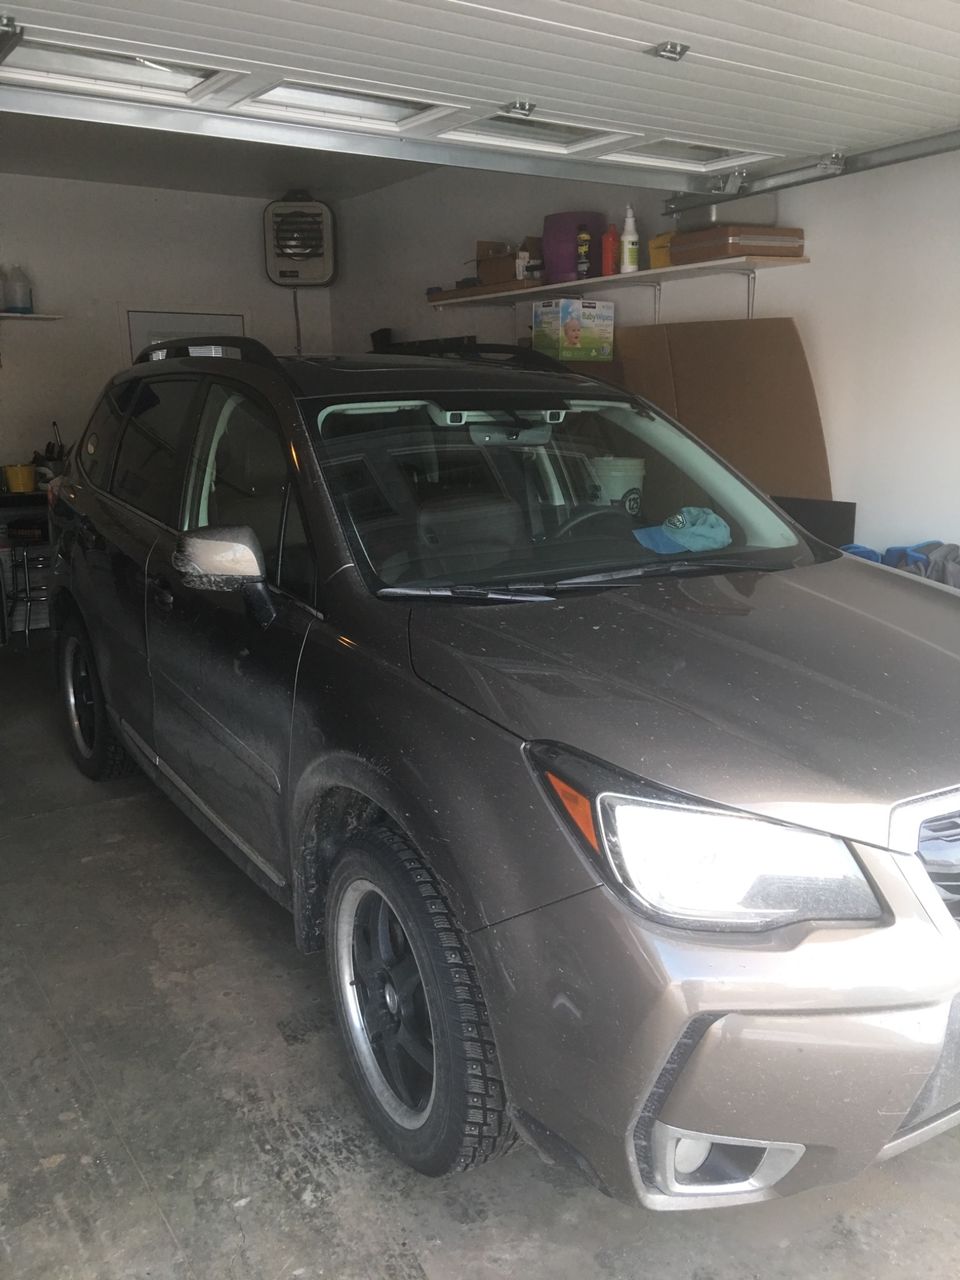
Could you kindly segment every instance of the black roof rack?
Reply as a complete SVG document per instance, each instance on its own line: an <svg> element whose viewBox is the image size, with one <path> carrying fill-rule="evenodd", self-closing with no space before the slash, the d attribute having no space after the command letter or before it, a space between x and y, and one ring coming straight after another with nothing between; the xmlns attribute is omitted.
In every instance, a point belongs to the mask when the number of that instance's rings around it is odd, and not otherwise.
<svg viewBox="0 0 960 1280"><path fill-rule="evenodd" d="M478 343L473 335L428 339L404 342L394 342L385 337L389 330L380 330L370 335L376 354L406 355L425 357L452 357L475 363L495 364L506 368L520 368L571 373L570 368L562 362L531 348L508 344Z"/></svg>
<svg viewBox="0 0 960 1280"><path fill-rule="evenodd" d="M276 356L262 343L256 339L233 335L209 335L205 334L170 339L153 343L143 348L135 358L134 364L145 363L162 359L171 359L195 356L206 358L214 358L196 349L218 347L238 354L234 357L282 373L282 366Z"/></svg>

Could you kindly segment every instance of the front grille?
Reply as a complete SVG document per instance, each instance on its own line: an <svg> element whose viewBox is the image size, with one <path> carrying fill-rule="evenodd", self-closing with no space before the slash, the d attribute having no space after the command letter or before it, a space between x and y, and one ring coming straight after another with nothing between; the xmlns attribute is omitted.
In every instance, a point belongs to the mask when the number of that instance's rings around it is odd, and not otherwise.
<svg viewBox="0 0 960 1280"><path fill-rule="evenodd" d="M923 823L920 832L919 854L931 878L952 916L960 924L960 812L929 819Z"/></svg>

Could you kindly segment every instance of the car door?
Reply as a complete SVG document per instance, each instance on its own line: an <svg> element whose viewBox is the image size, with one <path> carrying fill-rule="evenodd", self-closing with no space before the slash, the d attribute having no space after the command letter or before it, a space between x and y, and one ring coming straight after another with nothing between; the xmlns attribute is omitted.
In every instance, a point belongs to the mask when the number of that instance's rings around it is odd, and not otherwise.
<svg viewBox="0 0 960 1280"><path fill-rule="evenodd" d="M157 540L150 559L147 604L148 649L155 696L155 737L160 767L167 777L278 885L286 881L287 861L284 810L292 708L299 657L313 617L314 562L304 526L292 462L295 457L268 402L249 386L215 378L208 383L186 484L182 523L185 529L243 525L254 529L264 553L270 599L276 615L266 628L253 615L241 590L216 591L184 586L173 564L177 537L167 532Z"/></svg>
<svg viewBox="0 0 960 1280"><path fill-rule="evenodd" d="M131 737L145 747L152 742L152 698L147 663L144 605L147 559L159 532L175 522L193 410L201 383L195 376L126 379L108 387L80 444L77 475L69 482L67 495L77 514L73 534L72 579L92 642L107 701Z"/></svg>

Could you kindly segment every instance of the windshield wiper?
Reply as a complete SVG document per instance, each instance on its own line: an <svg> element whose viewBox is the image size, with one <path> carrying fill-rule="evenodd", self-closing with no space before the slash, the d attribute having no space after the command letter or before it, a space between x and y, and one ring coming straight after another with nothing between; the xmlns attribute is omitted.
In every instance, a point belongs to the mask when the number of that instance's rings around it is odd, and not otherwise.
<svg viewBox="0 0 960 1280"><path fill-rule="evenodd" d="M479 586L454 584L446 586L397 586L380 588L376 594L382 598L442 598L467 601L524 603L531 602L544 602L553 600L552 589L542 584L534 584L532 588L521 584L500 586Z"/></svg>
<svg viewBox="0 0 960 1280"><path fill-rule="evenodd" d="M792 567L788 564L765 562L733 558L706 559L694 558L651 563L562 579L552 583L532 583L527 585L533 589L559 590L596 585L616 585L646 578L732 572L739 571L769 572Z"/></svg>

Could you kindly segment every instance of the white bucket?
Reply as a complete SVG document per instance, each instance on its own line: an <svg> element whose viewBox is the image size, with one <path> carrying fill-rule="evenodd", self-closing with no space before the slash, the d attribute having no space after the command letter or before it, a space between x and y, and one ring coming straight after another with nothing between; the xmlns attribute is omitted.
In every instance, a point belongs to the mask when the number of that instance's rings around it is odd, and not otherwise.
<svg viewBox="0 0 960 1280"><path fill-rule="evenodd" d="M612 504L619 504L626 493L632 490L642 491L645 475L645 460L641 458L626 458L610 456L599 456L592 458L590 464L601 490L602 499Z"/></svg>

